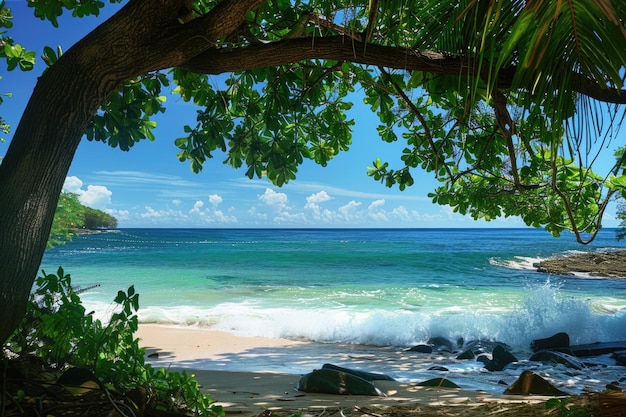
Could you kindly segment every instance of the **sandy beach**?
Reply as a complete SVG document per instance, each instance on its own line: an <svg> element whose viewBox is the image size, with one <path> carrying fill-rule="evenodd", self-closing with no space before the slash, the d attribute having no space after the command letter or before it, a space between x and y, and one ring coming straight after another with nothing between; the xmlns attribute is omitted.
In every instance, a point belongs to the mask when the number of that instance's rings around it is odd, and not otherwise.
<svg viewBox="0 0 626 417"><path fill-rule="evenodd" d="M500 416L519 414L518 407L525 407L525 415L536 415L529 410L546 411L543 405L548 397L530 397L495 395L483 392L457 389L431 388L419 387L412 383L404 383L393 381L378 381L374 383L387 397L378 397L301 393L296 387L301 375L276 372L254 372L219 370L228 361L240 361L244 363L254 361L255 352L279 351L283 349L304 349L308 342L256 337L239 337L225 332L189 327L174 327L142 323L137 334L146 350L150 362L156 367L165 367L172 370L184 369L193 374L202 386L218 404L224 406L227 415L255 416L267 410L283 415L299 412L303 415L334 415L353 415L378 414L372 410L402 410L416 412L420 415L486 415L487 410ZM215 369L195 369L194 364L202 363L205 368L207 361L215 361Z"/></svg>

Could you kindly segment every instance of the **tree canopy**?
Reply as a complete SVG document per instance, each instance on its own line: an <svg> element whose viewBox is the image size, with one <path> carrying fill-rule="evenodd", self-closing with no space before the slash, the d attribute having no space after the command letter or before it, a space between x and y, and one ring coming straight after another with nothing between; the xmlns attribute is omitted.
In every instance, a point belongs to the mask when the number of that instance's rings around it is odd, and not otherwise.
<svg viewBox="0 0 626 417"><path fill-rule="evenodd" d="M153 140L154 115L166 111L162 96L167 88L198 107L196 125L184 126L185 136L175 140L179 159L199 172L207 160L221 154L226 164L246 168L247 177L265 177L279 186L296 178L298 167L306 158L323 165L350 146L352 121L346 115L357 92L380 120L378 132L383 141L402 141L405 145L399 167L375 158L368 174L388 186L411 187L416 168L432 172L442 184L430 194L435 203L451 206L455 211L488 220L501 216L520 216L528 226L543 227L556 236L564 230L572 231L581 243L590 242L601 227L605 208L614 193L626 187L621 161L600 173L594 165L600 151L610 146L624 117L626 48L626 3L614 0L454 1L404 1L267 0L129 0L121 10L63 54L49 46L42 53L48 67L37 85L0 168L0 250L19 252L17 265L0 272L0 286L16 273L31 283L42 252L42 234L47 235L61 186L81 137L127 150L140 140ZM71 0L58 2L28 1L36 16L58 26L57 17L67 10L77 17L99 13L105 2ZM10 68L31 69L35 55L10 38L10 14L2 3L0 25L7 29L0 54ZM17 293L2 289L0 305L7 299L26 299L22 288ZM46 190L33 199L33 190Z"/></svg>

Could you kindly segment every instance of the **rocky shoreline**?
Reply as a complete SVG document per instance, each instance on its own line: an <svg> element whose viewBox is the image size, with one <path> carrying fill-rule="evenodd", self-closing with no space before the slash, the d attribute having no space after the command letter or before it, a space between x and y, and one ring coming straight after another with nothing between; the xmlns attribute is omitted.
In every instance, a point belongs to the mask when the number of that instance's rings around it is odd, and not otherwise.
<svg viewBox="0 0 626 417"><path fill-rule="evenodd" d="M542 272L559 275L572 275L581 274L594 277L615 278L622 278L626 277L626 250L622 251L585 253L560 258L545 260L534 264L538 272Z"/></svg>
<svg viewBox="0 0 626 417"><path fill-rule="evenodd" d="M497 341L477 340L466 342L461 339L455 342L442 337L430 338L427 343L414 346L405 351L415 354L449 356L457 361L472 360L483 363L483 370L499 375L505 368L522 371L513 383L508 383L502 379L497 383L505 386L502 394L527 396L532 395L564 397L572 394L557 387L563 385L563 381L558 381L556 366L566 370L565 375L572 377L583 375L596 366L609 366L605 361L596 362L593 357L609 356L617 367L626 366L626 342L595 343L583 345L570 345L570 338L567 333L561 332L544 339L534 339L529 346L533 352L532 356L518 359L507 344ZM302 392L347 395L386 396L376 385L376 381L396 381L384 372L366 372L356 369L342 367L328 363L301 377L297 389ZM444 377L436 377L417 383L417 386L443 388L462 388L454 382L456 372L438 363L433 365L429 370L443 372ZM623 393L626 399L626 378L622 377L618 380L606 381L604 392L613 391ZM539 369L540 363L551 368L547 374ZM552 383L543 376L553 379Z"/></svg>

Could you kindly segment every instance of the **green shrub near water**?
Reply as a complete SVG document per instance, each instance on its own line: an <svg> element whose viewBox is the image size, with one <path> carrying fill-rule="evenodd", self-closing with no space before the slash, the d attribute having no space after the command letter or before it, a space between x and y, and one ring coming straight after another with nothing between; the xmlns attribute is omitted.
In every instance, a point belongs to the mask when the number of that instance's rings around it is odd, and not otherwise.
<svg viewBox="0 0 626 417"><path fill-rule="evenodd" d="M199 385L192 375L153 368L150 364L145 363L145 349L139 346L139 340L133 336L138 327L139 296L132 285L125 291L119 291L114 300L116 308L109 321L105 323L93 317L93 312L87 312L79 296L80 290L72 287L70 277L60 266L56 274L44 274L36 279L36 287L28 304L27 313L20 326L4 347L6 355L15 357L31 355L44 359L49 366L60 371L74 367L85 368L93 372L103 387L124 393L142 386L157 409L186 409L201 417L215 417L224 415L222 408L214 405L209 395L201 393Z"/></svg>

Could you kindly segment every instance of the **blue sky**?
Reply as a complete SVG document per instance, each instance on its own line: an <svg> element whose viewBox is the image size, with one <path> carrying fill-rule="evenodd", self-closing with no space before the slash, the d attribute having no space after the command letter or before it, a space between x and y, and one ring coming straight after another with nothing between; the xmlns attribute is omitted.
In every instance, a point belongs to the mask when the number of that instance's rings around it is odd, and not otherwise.
<svg viewBox="0 0 626 417"><path fill-rule="evenodd" d="M366 175L367 168L376 157L393 162L399 161L402 143L388 144L381 141L376 133L377 119L355 96L353 142L349 151L339 155L324 168L309 162L300 167L297 180L279 188L262 179L249 180L244 174L246 170L235 170L222 164L222 154L208 161L200 174L192 173L188 164L177 161L174 140L183 135L184 124L195 125L196 107L168 94L166 113L157 118L156 141L143 141L127 152L83 140L75 157L66 181L66 190L78 193L84 204L107 211L118 218L120 227L431 227L524 227L518 219L504 219L488 222L478 221L453 213L450 208L433 204L427 194L438 185L431 174L414 171L415 185L402 192L384 186ZM100 18L72 19L68 16L60 19L60 29L34 18L23 0L8 0L8 5L14 12L14 27L9 34L17 42L41 55L44 46L61 46L65 51L106 16L119 9L119 5L107 6ZM39 59L34 70L28 73L0 71L0 93L13 93L0 108L0 114L15 128L38 77L45 66ZM616 226L613 207L606 217L605 226ZM0 143L0 155L5 153L11 138L11 134L5 136L7 143Z"/></svg>

